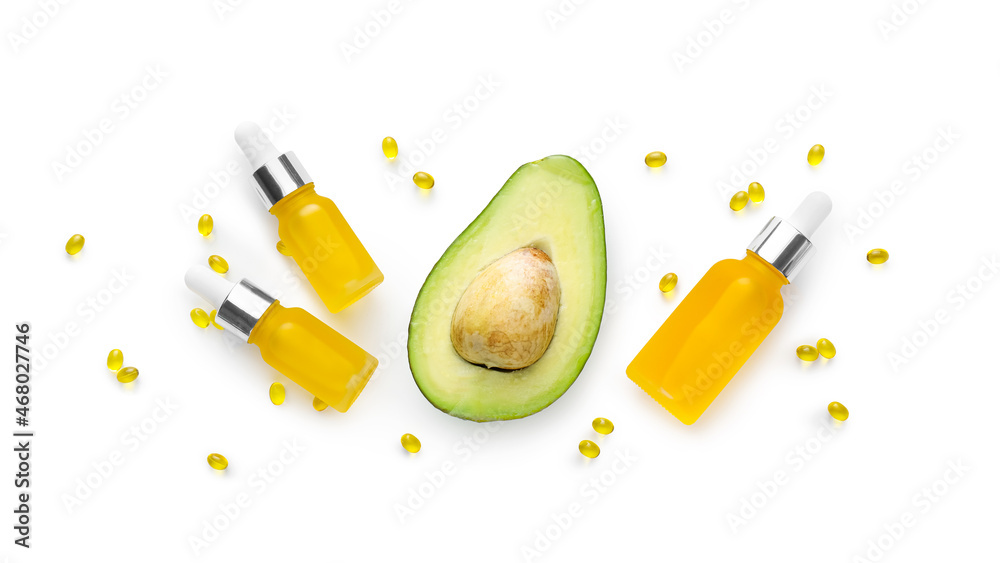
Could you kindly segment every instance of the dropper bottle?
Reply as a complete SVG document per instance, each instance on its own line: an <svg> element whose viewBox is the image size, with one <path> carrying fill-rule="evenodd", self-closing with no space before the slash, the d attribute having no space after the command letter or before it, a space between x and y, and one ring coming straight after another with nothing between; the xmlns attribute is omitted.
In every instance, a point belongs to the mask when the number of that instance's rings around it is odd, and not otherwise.
<svg viewBox="0 0 1000 563"><path fill-rule="evenodd" d="M792 281L815 251L810 239L832 209L832 202L824 192L812 192L786 221L774 216L748 246L746 256L742 260L729 259L716 263L691 290L625 370L628 377L660 404L685 424L694 424L776 325L783 313L782 287Z"/></svg>
<svg viewBox="0 0 1000 563"><path fill-rule="evenodd" d="M316 193L313 181L293 152L279 153L260 127L253 122L245 122L235 130L235 140L251 165L253 182L264 204L278 220L278 233L281 241L329 310L333 313L339 312L368 293L383 281L384 276L332 200Z"/></svg>
<svg viewBox="0 0 1000 563"><path fill-rule="evenodd" d="M378 364L376 359L345 337L303 309L283 307L279 302L246 279L234 284L204 266L193 266L185 273L186 286L207 301L217 310L216 322L225 329L259 348L264 361L331 407L341 412L346 412L364 388Z"/></svg>

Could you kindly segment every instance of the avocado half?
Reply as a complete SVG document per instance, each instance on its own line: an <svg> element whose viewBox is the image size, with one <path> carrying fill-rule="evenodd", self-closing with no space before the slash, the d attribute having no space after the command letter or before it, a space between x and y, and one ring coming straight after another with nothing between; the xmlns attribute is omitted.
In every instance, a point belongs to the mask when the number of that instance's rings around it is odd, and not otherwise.
<svg viewBox="0 0 1000 563"><path fill-rule="evenodd" d="M587 170L575 159L565 156L552 156L523 165L512 175L477 218L450 245L428 275L416 299L409 326L408 357L413 378L425 397L437 408L453 416L474 421L510 420L534 414L557 400L576 379L590 355L600 327L606 295L606 249L602 202L596 185ZM451 337L452 318L460 298L479 273L505 255L526 246L544 251L557 269L561 293L555 329L546 351L533 364L518 370L491 369L468 362L455 351Z"/></svg>

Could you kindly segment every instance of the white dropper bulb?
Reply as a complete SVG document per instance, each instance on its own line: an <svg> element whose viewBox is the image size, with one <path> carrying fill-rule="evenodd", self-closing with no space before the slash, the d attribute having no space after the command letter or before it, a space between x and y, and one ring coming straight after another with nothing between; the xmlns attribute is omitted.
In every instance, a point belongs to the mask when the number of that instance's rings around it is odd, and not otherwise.
<svg viewBox="0 0 1000 563"><path fill-rule="evenodd" d="M823 192L817 191L809 194L787 220L795 228L808 238L811 238L815 232L830 213L832 209L832 202L829 196Z"/></svg>
<svg viewBox="0 0 1000 563"><path fill-rule="evenodd" d="M234 134L235 141L240 148L251 165L251 169L255 171L268 162L281 155L261 128L255 123L247 121L237 127Z"/></svg>
<svg viewBox="0 0 1000 563"><path fill-rule="evenodd" d="M185 283L189 289L211 304L214 309L218 310L236 284L227 280L205 266L192 266L185 275Z"/></svg>

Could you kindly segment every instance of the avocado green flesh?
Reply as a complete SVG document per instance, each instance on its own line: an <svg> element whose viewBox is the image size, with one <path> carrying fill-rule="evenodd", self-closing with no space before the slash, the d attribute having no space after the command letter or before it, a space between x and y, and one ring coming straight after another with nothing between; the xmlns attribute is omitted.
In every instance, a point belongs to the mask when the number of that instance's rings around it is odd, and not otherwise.
<svg viewBox="0 0 1000 563"><path fill-rule="evenodd" d="M602 318L606 288L606 252L602 204L597 187L586 169L574 159L564 156L552 156L522 166L514 173L488 205L443 254L426 279L414 306L409 328L408 349L410 367L419 389L433 405L452 416L477 421L507 420L535 414L559 398L577 378L591 352ZM455 350L451 340L451 322L458 300L475 277L487 266L512 251L529 246L545 251L555 265L559 279L561 296L555 331L549 346L538 362L514 372L492 369L466 362Z"/></svg>

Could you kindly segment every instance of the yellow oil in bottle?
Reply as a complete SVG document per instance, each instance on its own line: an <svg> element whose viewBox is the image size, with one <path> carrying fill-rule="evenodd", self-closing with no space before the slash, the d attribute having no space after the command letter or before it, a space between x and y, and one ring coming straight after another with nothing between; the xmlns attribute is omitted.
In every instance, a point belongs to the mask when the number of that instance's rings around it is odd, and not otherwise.
<svg viewBox="0 0 1000 563"><path fill-rule="evenodd" d="M276 300L264 313L251 332L248 342L259 347L262 357L267 363L314 395L317 400L341 412L346 412L361 392L377 366L377 360L358 346L303 309L282 307Z"/></svg>
<svg viewBox="0 0 1000 563"><path fill-rule="evenodd" d="M684 423L691 424L696 421L775 326L784 311L780 289L788 280L759 256L749 251L743 260L724 260L714 265L693 288L625 370L627 375L653 398Z"/></svg>
<svg viewBox="0 0 1000 563"><path fill-rule="evenodd" d="M627 367L626 373L631 380L683 423L693 425L759 346L782 317L784 305L781 290L811 255L812 244L809 238L831 211L832 205L829 197L819 191L808 196L788 220L772 218L749 246L745 258L723 260L713 265L674 310Z"/></svg>
<svg viewBox="0 0 1000 563"><path fill-rule="evenodd" d="M288 253L298 265L329 310L334 313L339 312L365 295L382 282L384 277L333 201L316 193L313 184L309 183L279 201L269 210L279 221L279 237Z"/></svg>
<svg viewBox="0 0 1000 563"><path fill-rule="evenodd" d="M378 364L376 359L345 337L303 309L284 307L281 303L247 280L234 283L202 266L196 266L189 269L184 278L185 285L218 309L220 325L232 334L258 347L263 360L316 397L315 406L328 405L341 412L346 412L364 388ZM278 404L285 398L282 384L274 384L270 391L272 401Z"/></svg>

